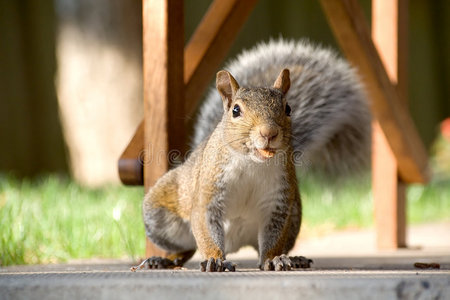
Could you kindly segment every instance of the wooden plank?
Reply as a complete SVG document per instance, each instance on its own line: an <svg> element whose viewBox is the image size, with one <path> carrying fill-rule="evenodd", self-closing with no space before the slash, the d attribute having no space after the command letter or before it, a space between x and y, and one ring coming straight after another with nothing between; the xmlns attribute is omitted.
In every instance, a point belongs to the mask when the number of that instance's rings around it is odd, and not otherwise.
<svg viewBox="0 0 450 300"><path fill-rule="evenodd" d="M184 110L183 56L184 44L183 0L143 0L143 54L144 114L145 118L144 125L144 145L146 153L144 167L144 183L146 192L169 168L168 154L171 149L185 149L185 128L183 120L185 115ZM164 254L148 241L147 256Z"/></svg>
<svg viewBox="0 0 450 300"><path fill-rule="evenodd" d="M349 61L358 68L366 85L371 100L372 110L381 127L394 154L397 162L401 179L406 182L427 182L429 177L427 154L415 128L414 124L404 104L399 101L399 96L387 75L377 51L372 41L367 24L357 0L320 0L321 4L336 38Z"/></svg>
<svg viewBox="0 0 450 300"><path fill-rule="evenodd" d="M185 108L186 116L182 118L187 123L190 118L193 114L201 97L235 39L235 38L256 4L258 0L249 0L245 1L233 0L215 0L211 5L189 42L184 52L184 58L185 64L184 73L185 95ZM143 168L137 159L144 149L143 139L140 137L144 135L144 127L143 120L138 127L135 134L119 159L119 176L124 184L131 184L138 185L143 184L142 173Z"/></svg>
<svg viewBox="0 0 450 300"><path fill-rule="evenodd" d="M186 148L185 141L184 110L183 56L184 38L183 1L177 0L143 0L143 27L144 67L143 71L144 77L144 113L145 117L144 134L144 144L147 156L144 166L144 183L147 188L153 185L157 179L165 173L169 167L167 155L171 149L182 149Z"/></svg>
<svg viewBox="0 0 450 300"><path fill-rule="evenodd" d="M408 106L408 86L409 84L408 79L409 67L408 69L409 47L409 0L397 0L398 6L398 20L397 24L398 28L397 53L397 89L401 103ZM378 9L378 14L383 15L381 9Z"/></svg>
<svg viewBox="0 0 450 300"><path fill-rule="evenodd" d="M374 202L375 223L377 238L377 245L379 249L393 249L406 246L406 185L398 178L398 165L394 155L378 122L374 121L373 132L373 147L372 182ZM372 0L372 38L389 77L393 85L397 86L399 101L406 103L406 95L407 83L405 70L407 61L407 21L404 17L407 13L407 0Z"/></svg>

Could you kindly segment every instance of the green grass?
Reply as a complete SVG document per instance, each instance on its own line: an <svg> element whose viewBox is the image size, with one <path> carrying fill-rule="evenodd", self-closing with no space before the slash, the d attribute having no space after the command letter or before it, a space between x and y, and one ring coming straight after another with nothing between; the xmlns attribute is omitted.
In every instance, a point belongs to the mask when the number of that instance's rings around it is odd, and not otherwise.
<svg viewBox="0 0 450 300"><path fill-rule="evenodd" d="M303 226L313 231L331 230L352 227L366 227L372 224L373 217L372 202L372 198L370 186L370 179L366 176L361 179L347 179L332 183L316 178L312 178L308 177L301 180L300 188L303 206Z"/></svg>
<svg viewBox="0 0 450 300"><path fill-rule="evenodd" d="M43 176L33 180L19 180L11 176L0 175L0 265L64 262L71 259L90 258L126 258L136 259L144 254L145 236L141 214L142 188L133 188L121 186L113 186L96 189L83 188L67 178L54 175ZM370 177L357 180L343 180L333 185L320 180L304 179L301 184L301 192L303 200L303 233L316 234L326 231L344 228L366 227L371 226L373 221L372 200L370 188ZM413 186L408 189L408 223L450 221L450 181L438 180L425 187Z"/></svg>
<svg viewBox="0 0 450 300"><path fill-rule="evenodd" d="M114 186L97 189L82 188L69 179L56 176L45 176L39 179L21 181L9 176L0 176L0 265L45 263L66 261L70 259L100 257L117 258L127 256L133 258L144 253L145 242L144 238L145 234L141 217L141 205L143 189L118 186Z"/></svg>
<svg viewBox="0 0 450 300"><path fill-rule="evenodd" d="M433 181L426 186L416 185L410 186L407 193L408 201L408 222L414 224L427 222L446 221L446 222L450 221L450 178L445 180L437 180Z"/></svg>
<svg viewBox="0 0 450 300"><path fill-rule="evenodd" d="M301 191L303 203L303 218L306 229L315 233L346 228L355 228L368 227L373 225L373 200L371 188L370 176L364 176L356 180L355 178L342 180L337 184L329 184L331 183L320 184L322 181L315 178L309 178L301 181ZM438 178L425 186L419 185L410 185L407 190L407 216L408 224L413 224L433 222L446 222L450 221L450 180L447 178Z"/></svg>

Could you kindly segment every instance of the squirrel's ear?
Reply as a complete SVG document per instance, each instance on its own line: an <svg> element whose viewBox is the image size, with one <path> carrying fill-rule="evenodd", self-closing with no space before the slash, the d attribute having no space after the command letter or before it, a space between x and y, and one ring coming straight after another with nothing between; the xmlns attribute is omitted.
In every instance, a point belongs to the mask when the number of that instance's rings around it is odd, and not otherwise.
<svg viewBox="0 0 450 300"><path fill-rule="evenodd" d="M233 97L239 88L239 84L237 82L234 78L228 71L222 70L217 73L216 78L216 87L220 94L222 98L224 104L224 108L227 110L230 108Z"/></svg>
<svg viewBox="0 0 450 300"><path fill-rule="evenodd" d="M286 94L288 91L290 87L290 77L289 75L290 73L288 69L283 69L280 73L273 86L274 88L279 90L284 94Z"/></svg>

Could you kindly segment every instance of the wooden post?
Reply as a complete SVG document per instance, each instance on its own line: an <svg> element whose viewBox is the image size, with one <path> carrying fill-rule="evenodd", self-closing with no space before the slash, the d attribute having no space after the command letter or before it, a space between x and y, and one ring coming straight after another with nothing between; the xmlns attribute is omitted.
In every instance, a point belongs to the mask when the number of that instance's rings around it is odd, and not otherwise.
<svg viewBox="0 0 450 300"><path fill-rule="evenodd" d="M258 0L214 0L191 38L184 51L184 59L185 63L184 74L184 87L185 97L184 108L186 114L183 119L186 125L192 125L187 121L191 120L199 99L203 93L232 44L241 28L250 14ZM140 157L144 148L144 121L142 121L128 145L119 160L119 174L120 178L124 184L139 185L143 184L142 167Z"/></svg>
<svg viewBox="0 0 450 300"><path fill-rule="evenodd" d="M374 121L373 130L372 185L373 189L375 222L377 237L377 245L379 249L393 249L406 246L406 184L399 179L398 165L395 157L378 122ZM393 85L397 86L399 100L406 102L407 88L406 80L407 70L407 0L372 0L372 37L384 66Z"/></svg>
<svg viewBox="0 0 450 300"><path fill-rule="evenodd" d="M184 102L183 62L184 46L184 16L182 0L143 0L143 54L144 114L145 118L144 129L144 147L145 151L144 166L144 183L146 192L169 168L168 152L175 149L181 151L185 149ZM147 256L157 255L164 256L165 253L147 240Z"/></svg>

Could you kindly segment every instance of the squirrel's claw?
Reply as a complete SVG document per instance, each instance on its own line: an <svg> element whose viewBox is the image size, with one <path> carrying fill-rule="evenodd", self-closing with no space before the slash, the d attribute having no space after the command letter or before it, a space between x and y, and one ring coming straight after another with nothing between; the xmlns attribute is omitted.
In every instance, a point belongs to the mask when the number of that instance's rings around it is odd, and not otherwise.
<svg viewBox="0 0 450 300"><path fill-rule="evenodd" d="M200 264L200 268L202 272L223 272L227 270L231 272L235 272L236 264L233 263L229 261L220 259L220 258L215 259L211 257L207 260L201 262Z"/></svg>
<svg viewBox="0 0 450 300"><path fill-rule="evenodd" d="M288 271L294 268L310 268L313 261L302 256L293 256L289 257L285 254L279 255L281 256L276 256L272 259L266 259L263 269L265 271Z"/></svg>

